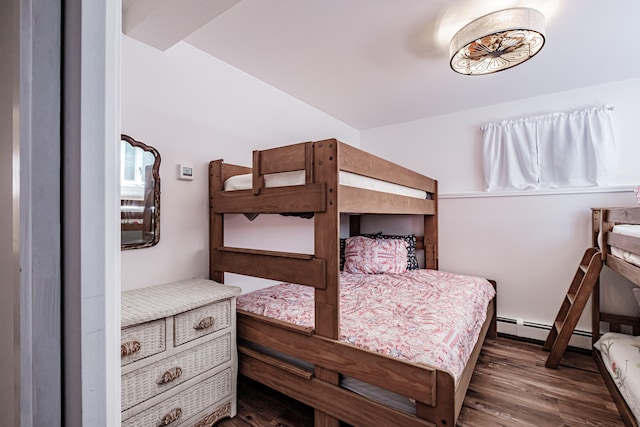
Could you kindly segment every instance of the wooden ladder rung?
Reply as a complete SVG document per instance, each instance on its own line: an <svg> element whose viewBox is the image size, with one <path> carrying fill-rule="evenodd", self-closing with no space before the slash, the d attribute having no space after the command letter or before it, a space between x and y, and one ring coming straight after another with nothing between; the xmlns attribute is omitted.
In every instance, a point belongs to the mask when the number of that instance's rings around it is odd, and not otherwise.
<svg viewBox="0 0 640 427"><path fill-rule="evenodd" d="M575 300L576 296L574 293L567 293L567 295L566 296L569 301L572 306Z"/></svg>
<svg viewBox="0 0 640 427"><path fill-rule="evenodd" d="M554 321L554 326L558 334L560 334L562 330L564 323L565 322L560 321L556 321L555 323Z"/></svg>

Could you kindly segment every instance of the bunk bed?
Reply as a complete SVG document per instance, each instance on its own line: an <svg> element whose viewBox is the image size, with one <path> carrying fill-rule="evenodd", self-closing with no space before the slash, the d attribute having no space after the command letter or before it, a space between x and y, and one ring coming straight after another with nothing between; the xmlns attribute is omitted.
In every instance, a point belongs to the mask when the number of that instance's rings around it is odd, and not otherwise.
<svg viewBox="0 0 640 427"><path fill-rule="evenodd" d="M398 214L421 215L424 219L424 235L416 240L425 268L438 273L437 196L437 181L338 141L333 139L296 144L254 152L252 168L228 164L218 160L210 162L210 279L223 283L225 271L284 282L281 286L293 286L311 289L312 324L298 324L238 309L239 373L314 407L316 427L339 426L341 420L353 426L377 425L398 426L454 426L459 414L484 338L496 336L495 281L488 303L484 306L475 341L463 369L456 376L444 368L409 361L352 345L341 340L341 291L340 250L340 215L349 213L349 236L360 236L360 214ZM228 247L224 245L224 214L244 214L248 216L271 213L312 217L314 232L314 254L303 254ZM343 386L351 378L357 383L403 397L414 409L409 411L384 403L365 393L353 392ZM366 180L364 184L350 182L351 177ZM397 188L372 189L380 184ZM279 177L292 178L283 184ZM237 179L245 184L232 183Z"/></svg>
<svg viewBox="0 0 640 427"><path fill-rule="evenodd" d="M615 403L626 426L637 427L640 419L640 345L640 318L604 312L600 309L600 283L593 292L592 335L594 347L593 355ZM639 287L632 289L640 305L640 206L625 208L593 208L592 213L593 245L601 250L603 263ZM601 322L608 324L608 332L601 335Z"/></svg>

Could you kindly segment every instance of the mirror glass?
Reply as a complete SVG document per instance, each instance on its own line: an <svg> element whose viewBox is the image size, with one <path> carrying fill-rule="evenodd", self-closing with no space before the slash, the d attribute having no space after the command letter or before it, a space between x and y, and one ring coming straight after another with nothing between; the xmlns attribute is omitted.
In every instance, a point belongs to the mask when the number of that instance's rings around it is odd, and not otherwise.
<svg viewBox="0 0 640 427"><path fill-rule="evenodd" d="M121 135L120 151L121 217L121 249L133 249L149 247L157 244L160 237L160 179L159 174L160 156L156 149L126 135Z"/></svg>

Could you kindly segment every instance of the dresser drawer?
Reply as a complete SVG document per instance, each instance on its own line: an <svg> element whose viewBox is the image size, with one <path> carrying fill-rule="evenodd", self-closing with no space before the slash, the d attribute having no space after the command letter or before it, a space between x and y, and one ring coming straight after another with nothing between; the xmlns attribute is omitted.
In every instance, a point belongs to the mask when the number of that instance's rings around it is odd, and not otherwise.
<svg viewBox="0 0 640 427"><path fill-rule="evenodd" d="M128 427L144 427L164 425L177 426L186 420L194 416L220 400L230 395L232 390L232 368L228 368L192 387L186 389L182 392L138 414L123 421L121 426Z"/></svg>
<svg viewBox="0 0 640 427"><path fill-rule="evenodd" d="M122 376L121 387L122 410L126 410L150 398L176 386L190 379L231 359L231 334L229 333L188 350L176 354L170 357L131 372Z"/></svg>
<svg viewBox="0 0 640 427"><path fill-rule="evenodd" d="M152 355L165 351L165 341L166 335L165 330L166 326L165 319L157 320L126 328L122 329L121 334L121 366L125 365Z"/></svg>
<svg viewBox="0 0 640 427"><path fill-rule="evenodd" d="M227 299L179 314L175 316L174 328L174 342L176 346L186 343L200 337L231 326L231 300Z"/></svg>

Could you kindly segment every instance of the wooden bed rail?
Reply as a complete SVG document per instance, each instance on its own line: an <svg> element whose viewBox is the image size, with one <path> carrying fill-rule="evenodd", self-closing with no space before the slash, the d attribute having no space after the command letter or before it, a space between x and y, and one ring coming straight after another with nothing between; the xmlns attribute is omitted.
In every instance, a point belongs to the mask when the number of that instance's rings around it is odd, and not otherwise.
<svg viewBox="0 0 640 427"><path fill-rule="evenodd" d="M453 397L454 383L451 374L426 366L401 361L314 334L310 336L284 329L263 317L247 316L239 310L237 320L238 335L246 340L290 355L318 366L369 382L374 385L430 405L436 405L436 375L449 375L451 389L448 394L444 389L437 391Z"/></svg>
<svg viewBox="0 0 640 427"><path fill-rule="evenodd" d="M283 370L247 353L240 353L239 358L239 364L242 374L283 393L332 417L339 418L350 425L357 426L384 426L425 427L436 426L436 424L407 413L382 405L338 386L315 378L306 379L300 375ZM442 425L455 426L455 421L451 415Z"/></svg>
<svg viewBox="0 0 640 427"><path fill-rule="evenodd" d="M633 316L620 315L611 313L601 312L600 315L600 321L607 323L611 332L616 332L621 333L623 326L629 326L631 329L631 335L637 336L640 335L640 318Z"/></svg>
<svg viewBox="0 0 640 427"><path fill-rule="evenodd" d="M264 188L264 175L285 172L305 170L305 183L317 182L314 165L317 155L316 151L329 145L334 146L338 152L338 169L344 171L371 178L389 182L424 191L433 194L437 193L437 181L433 179L334 139L301 143L263 150L254 150L252 167L246 167L225 163L221 160L212 161L210 165L216 163L220 165L219 179L223 182L233 176L243 174L253 174L253 187L252 191L256 194L260 193L260 188Z"/></svg>
<svg viewBox="0 0 640 427"><path fill-rule="evenodd" d="M604 264L624 277L634 283L640 286L640 267L619 259L611 254L611 247L613 246L636 254L640 254L640 238L636 237L613 233L613 227L617 224L640 224L640 206L634 206L625 208L621 207L617 208L592 208L592 236L593 246L601 249ZM597 313L594 313L593 318L597 319ZM594 302L599 304L599 300Z"/></svg>
<svg viewBox="0 0 640 427"><path fill-rule="evenodd" d="M429 193L436 193L436 180L430 178L386 160L346 144L340 142L335 140L322 141L326 143L334 142L338 144L338 148L340 152L338 166L340 170L405 186L425 191Z"/></svg>
<svg viewBox="0 0 640 427"><path fill-rule="evenodd" d="M326 288L326 260L316 258L312 255L272 251L255 250L240 248L220 247L212 249L216 269L223 271L291 283L306 285L321 289Z"/></svg>

